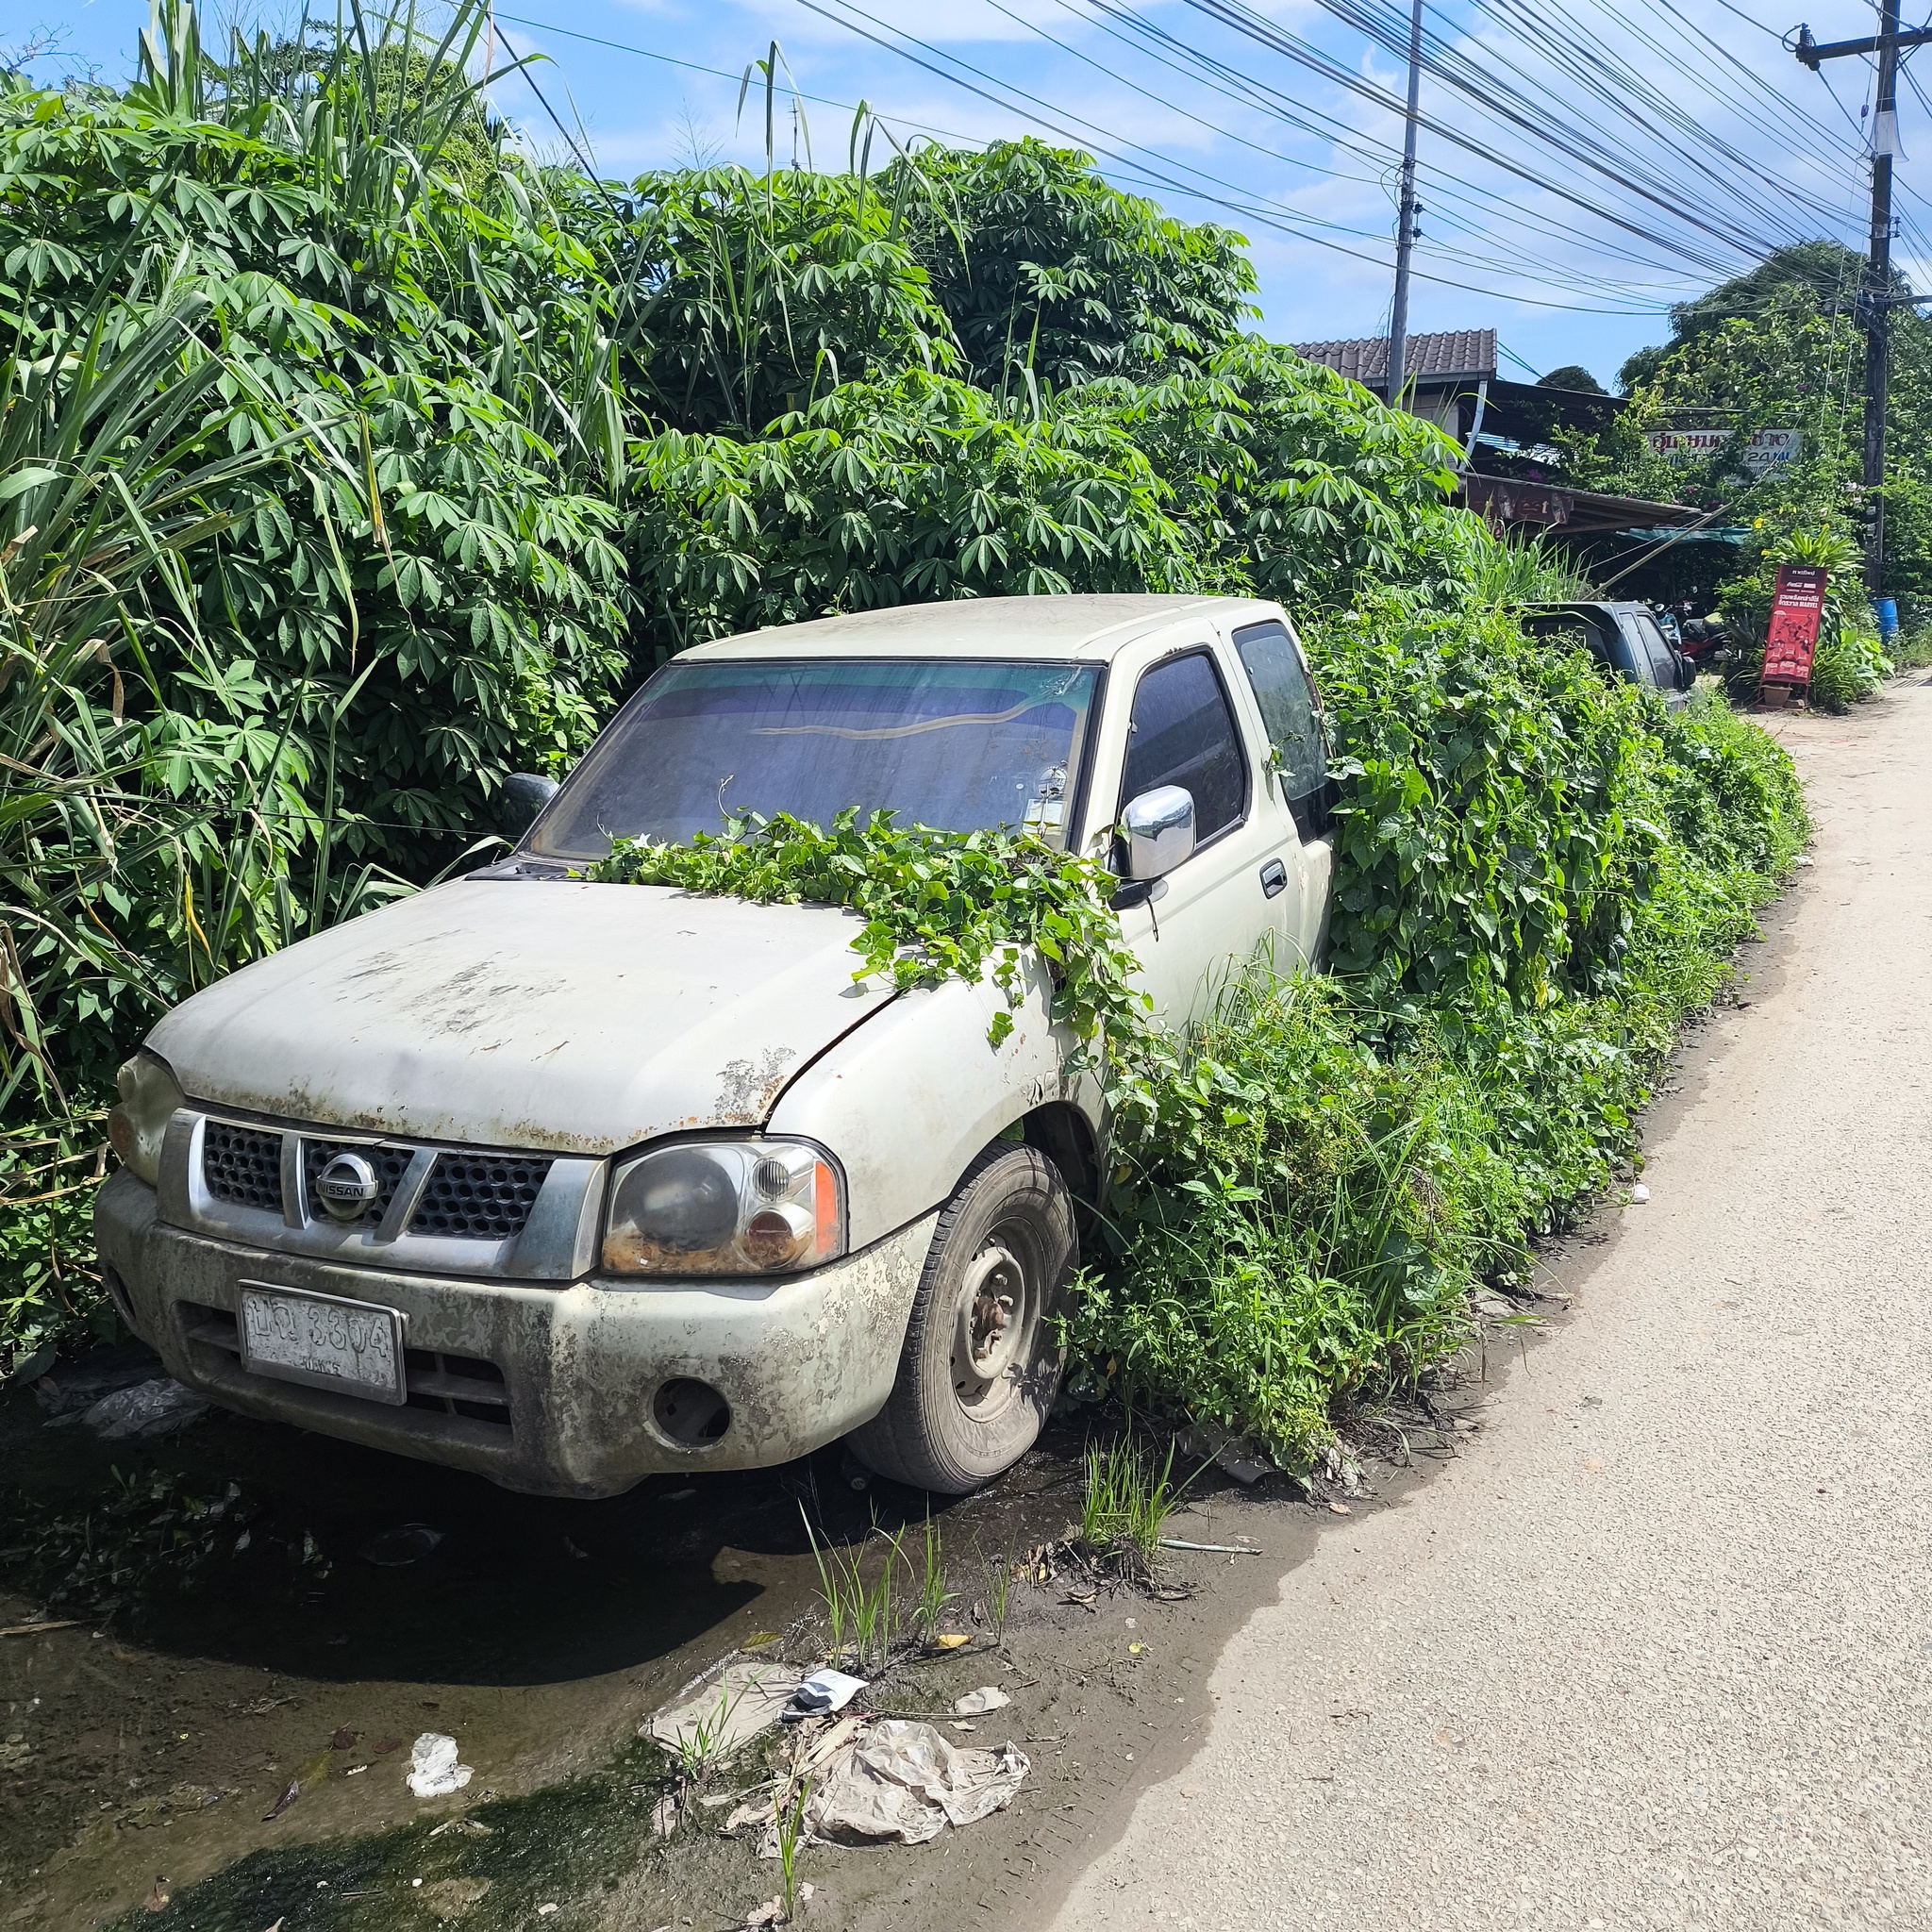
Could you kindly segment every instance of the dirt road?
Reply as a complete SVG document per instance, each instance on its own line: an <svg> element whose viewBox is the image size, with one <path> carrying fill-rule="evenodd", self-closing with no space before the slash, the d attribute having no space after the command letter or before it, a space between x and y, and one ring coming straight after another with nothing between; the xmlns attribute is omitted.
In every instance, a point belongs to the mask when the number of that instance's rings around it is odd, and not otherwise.
<svg viewBox="0 0 1932 1932"><path fill-rule="evenodd" d="M1053 1923L1063 1932L1127 1926L1344 1928L1932 1925L1932 1575L1924 1420L1932 1346L1932 691L1915 680L1852 720L1785 720L1821 824L1813 867L1770 918L1745 1006L1716 1020L1682 1096L1660 1109L1648 1133L1648 1204L1625 1208L1613 1241L1563 1269L1582 1310L1490 1404L1487 1427L1454 1468L1320 1545L1223 1653L1212 1677L1213 1717L1197 1755L1140 1800L1124 1840L1091 1864Z"/></svg>

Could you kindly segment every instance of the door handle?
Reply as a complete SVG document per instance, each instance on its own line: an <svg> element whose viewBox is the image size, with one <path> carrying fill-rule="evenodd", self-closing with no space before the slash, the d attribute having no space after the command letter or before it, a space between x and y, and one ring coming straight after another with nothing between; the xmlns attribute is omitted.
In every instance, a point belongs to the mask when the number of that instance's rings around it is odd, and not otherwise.
<svg viewBox="0 0 1932 1932"><path fill-rule="evenodd" d="M1285 891L1289 882L1287 870L1281 858L1273 858L1261 867L1259 876L1264 896L1271 899Z"/></svg>

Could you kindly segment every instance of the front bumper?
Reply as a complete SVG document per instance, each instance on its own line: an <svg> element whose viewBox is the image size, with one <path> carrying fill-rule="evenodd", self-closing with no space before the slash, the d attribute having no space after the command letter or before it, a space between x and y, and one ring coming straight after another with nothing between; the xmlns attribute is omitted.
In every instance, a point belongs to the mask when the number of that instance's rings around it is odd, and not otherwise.
<svg viewBox="0 0 1932 1932"><path fill-rule="evenodd" d="M408 1274L257 1248L160 1223L154 1191L123 1170L99 1195L94 1221L102 1263L116 1275L134 1326L178 1379L232 1410L476 1472L520 1491L589 1497L618 1494L652 1473L782 1464L839 1438L876 1413L892 1389L910 1307L938 1216L929 1214L862 1252L797 1277L694 1285L588 1280L556 1287ZM242 1279L392 1307L404 1313L411 1363L409 1406L394 1407L245 1373L220 1335L232 1322ZM713 1387L729 1406L730 1423L717 1440L692 1446L671 1438L653 1415L657 1391L681 1377ZM501 1377L500 1385L475 1380L486 1366Z"/></svg>

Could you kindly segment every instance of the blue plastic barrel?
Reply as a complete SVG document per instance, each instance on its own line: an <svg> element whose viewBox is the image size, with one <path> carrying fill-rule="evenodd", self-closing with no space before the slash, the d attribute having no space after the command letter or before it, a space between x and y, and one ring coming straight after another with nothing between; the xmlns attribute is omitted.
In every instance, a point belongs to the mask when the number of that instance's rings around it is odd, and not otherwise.
<svg viewBox="0 0 1932 1932"><path fill-rule="evenodd" d="M1899 628L1896 601L1889 596L1874 599L1874 606L1882 640L1890 641L1897 635Z"/></svg>

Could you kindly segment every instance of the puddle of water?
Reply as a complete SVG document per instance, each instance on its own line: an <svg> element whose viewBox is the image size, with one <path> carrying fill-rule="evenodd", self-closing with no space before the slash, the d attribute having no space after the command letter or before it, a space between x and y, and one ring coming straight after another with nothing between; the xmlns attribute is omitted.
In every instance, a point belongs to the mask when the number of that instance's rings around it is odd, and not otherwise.
<svg viewBox="0 0 1932 1932"><path fill-rule="evenodd" d="M370 1932L463 1919L474 1927L598 1924L600 1904L631 1875L651 1838L649 1815L663 1771L662 1757L648 1745L633 1744L599 1772L553 1784L528 1796L474 1806L460 1814L484 1831L434 1834L440 1814L387 1833L363 1833L284 1848L255 1850L187 1890L155 1892L115 1923L162 1932L255 1932L279 1923L286 1932L313 1932L346 1924ZM544 1904L559 1908L540 1918Z"/></svg>
<svg viewBox="0 0 1932 1932"><path fill-rule="evenodd" d="M588 1502L514 1496L473 1476L218 1411L175 1436L104 1443L17 1391L0 1404L0 1460L10 1494L0 1543L0 1625L38 1616L82 1619L79 1627L0 1642L0 1921L37 1926L93 1922L128 1909L142 1925L326 1925L354 1890L357 1926L425 1922L422 1892L472 1925L526 1924L567 1866L561 1907L635 1879L658 1760L635 1736L641 1718L725 1653L757 1636L795 1630L817 1607L818 1573L805 1521L838 1544L924 1520L927 1499L887 1484L855 1492L838 1448L774 1472L657 1478L617 1500ZM1059 1532L1077 1507L1077 1436L1033 1457L992 1491L934 1511L963 1589L977 1548L992 1556ZM459 1798L420 1803L403 1788L410 1742L424 1730L451 1734L476 1776ZM421 1820L468 1806L500 1830L428 1840ZM408 1524L440 1533L412 1563L385 1566ZM302 1793L278 1818L264 1818L291 1780Z"/></svg>

